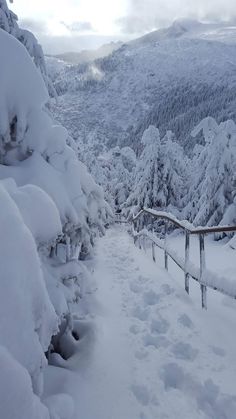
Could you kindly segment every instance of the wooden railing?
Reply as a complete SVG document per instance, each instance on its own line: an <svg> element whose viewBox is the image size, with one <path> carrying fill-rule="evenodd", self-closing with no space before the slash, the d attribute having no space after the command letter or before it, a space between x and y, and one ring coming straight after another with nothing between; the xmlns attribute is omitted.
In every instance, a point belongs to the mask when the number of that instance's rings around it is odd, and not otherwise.
<svg viewBox="0 0 236 419"><path fill-rule="evenodd" d="M154 262L156 261L155 246L161 248L164 252L164 259L165 269L168 270L168 256L183 270L185 278L185 290L189 295L189 283L190 277L192 278L200 284L202 308L207 309L207 287L219 292L232 298L236 299L236 281L229 280L225 278L220 277L216 274L206 269L205 246L205 235L213 233L231 233L236 232L236 226L199 227L195 228L193 225L186 221L181 221L172 215L165 212L145 208L132 218L134 243L138 238L140 248L142 247L141 238L143 237L152 242L152 257ZM185 254L184 258L179 257L167 244L167 238L168 224L170 223L181 229L185 232ZM165 221L165 239L163 240L158 239L155 234L150 232L145 229L140 229L141 223L140 223L142 215L148 215L153 219L161 219ZM197 268L190 263L190 235L197 235L199 238L200 264L199 268Z"/></svg>
<svg viewBox="0 0 236 419"><path fill-rule="evenodd" d="M114 222L118 224L124 224L122 223L126 224L129 223L129 222L125 216L121 213L115 213Z"/></svg>

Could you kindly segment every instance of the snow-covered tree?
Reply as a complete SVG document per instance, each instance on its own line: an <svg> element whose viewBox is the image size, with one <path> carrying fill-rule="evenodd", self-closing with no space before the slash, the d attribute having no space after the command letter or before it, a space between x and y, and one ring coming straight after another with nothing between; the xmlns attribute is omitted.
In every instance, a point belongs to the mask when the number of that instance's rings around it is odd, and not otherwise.
<svg viewBox="0 0 236 419"><path fill-rule="evenodd" d="M110 173L109 188L113 197L116 211L120 211L122 205L126 200L130 193L132 186L132 173L134 166L134 162L136 158L133 151L128 146L123 149L119 147L115 147L109 151L110 163L111 168Z"/></svg>
<svg viewBox="0 0 236 419"><path fill-rule="evenodd" d="M0 344L9 354L9 367L20 364L18 378L22 377L22 386L31 398L28 405L29 409L22 405L17 412L17 419L25 419L27 415L31 417L48 419L50 415L47 409L42 407L40 416L32 410L40 401L29 394L29 380L35 396L41 397L43 390L43 370L47 363L45 355L53 341L55 351L59 351L66 358L73 353L76 344L71 307L83 297L84 284L88 277L88 273L82 261L91 251L95 235L103 233L109 210L104 200L103 191L94 181L83 164L78 159L71 140L63 127L55 125L45 106L49 99L47 90L42 77L24 46L8 31L0 29L0 49L1 53L0 80L0 229L2 233L0 244L0 263L1 267L0 282ZM4 405L5 412L1 411L3 417L16 418L11 398L7 398ZM19 401L22 396L19 383ZM8 380L14 380L12 373Z"/></svg>
<svg viewBox="0 0 236 419"><path fill-rule="evenodd" d="M20 41L24 45L36 66L40 71L42 75L47 88L51 96L55 96L56 92L53 86L53 84L48 74L47 70L44 56L43 51L41 46L38 42L36 38L30 31L23 29L19 27L17 22L18 18L8 7L6 0L0 0L0 28L6 31Z"/></svg>
<svg viewBox="0 0 236 419"><path fill-rule="evenodd" d="M136 156L133 150L129 147L122 147L124 148L116 147L112 148L108 151L104 145L100 146L94 138L91 142L91 136L89 136L88 143L81 145L79 153L82 159L87 165L90 172L98 184L102 186L104 190L106 200L115 211L119 211L122 205L126 200L132 188L133 180L132 178L134 169L136 164Z"/></svg>
<svg viewBox="0 0 236 419"><path fill-rule="evenodd" d="M175 140L175 135L171 131L167 131L166 135L162 138L161 143L161 153L162 159L164 163L163 170L163 182L166 186L166 206L170 211L174 212L178 212L181 208L181 201L186 189L186 180L188 176L189 170L189 161L187 157L184 153L183 148Z"/></svg>
<svg viewBox="0 0 236 419"><path fill-rule="evenodd" d="M150 126L144 133L142 139L143 150L138 160L134 178L135 180L133 189L124 206L134 210L138 210L145 207L164 209L171 205L176 206L180 200L183 192L183 183L184 175L186 170L184 162L183 152L181 147L173 141L174 135L169 131L161 141L159 130L155 126Z"/></svg>
<svg viewBox="0 0 236 419"><path fill-rule="evenodd" d="M234 122L229 120L218 125L214 119L207 117L193 131L192 135L195 136L202 132L205 139L205 144L200 151L199 155L196 155L191 168L192 175L190 178L189 191L185 199L187 203L183 215L197 225L217 225L222 222L229 224L235 220L234 207L233 203L236 192L236 126Z"/></svg>
<svg viewBox="0 0 236 419"><path fill-rule="evenodd" d="M145 206L150 208L157 207L164 205L164 196L160 187L161 181L161 168L160 157L161 143L159 130L153 126L150 126L144 133L141 141L144 148L142 153L137 163L135 174L135 182L133 191L127 200L126 206L130 207L131 206L139 209Z"/></svg>

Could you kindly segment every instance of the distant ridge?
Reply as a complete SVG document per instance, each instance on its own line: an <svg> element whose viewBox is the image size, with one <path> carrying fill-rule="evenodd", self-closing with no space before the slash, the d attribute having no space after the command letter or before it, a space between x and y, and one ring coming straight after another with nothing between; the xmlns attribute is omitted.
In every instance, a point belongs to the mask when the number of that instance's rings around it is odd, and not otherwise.
<svg viewBox="0 0 236 419"><path fill-rule="evenodd" d="M52 56L54 57L70 64L77 64L88 63L100 58L103 58L107 56L113 52L121 47L123 43L119 41L102 45L101 47L97 49L87 50L83 50L80 52L68 52L60 54L54 55Z"/></svg>

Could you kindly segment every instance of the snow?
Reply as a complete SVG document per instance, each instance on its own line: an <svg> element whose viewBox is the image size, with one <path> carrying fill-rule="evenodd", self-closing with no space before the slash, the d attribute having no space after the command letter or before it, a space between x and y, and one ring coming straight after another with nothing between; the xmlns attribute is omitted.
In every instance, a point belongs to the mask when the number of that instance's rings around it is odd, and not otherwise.
<svg viewBox="0 0 236 419"><path fill-rule="evenodd" d="M137 163L133 175L133 189L126 200L121 207L125 208L125 212L134 212L146 206L153 208L167 208L175 206L180 201L183 194L184 186L184 180L186 177L186 159L184 155L182 147L173 141L175 135L168 130L164 137L160 139L160 131L155 127L151 125L144 131L141 142L144 147L141 154L137 159Z"/></svg>
<svg viewBox="0 0 236 419"><path fill-rule="evenodd" d="M67 362L67 370L49 366L46 372L47 392L52 395L54 391L68 392L75 401L75 410L74 419L82 417L89 419L109 419L132 418L138 419L162 417L174 419L177 415L184 419L194 418L199 419L231 419L235 418L236 398L234 387L236 368L235 359L236 341L232 337L232 321L227 324L226 318L222 317L223 306L214 311L214 315L204 311L184 291L177 279L152 262L148 254L134 247L132 238L128 235L125 228L117 226L109 229L106 236L98 240L96 245L94 279L96 283L93 293L87 295L87 302L93 300L92 308L88 314L80 313L79 324L81 335L77 351Z"/></svg>
<svg viewBox="0 0 236 419"><path fill-rule="evenodd" d="M151 215L158 216L156 217L162 218L166 218L173 222L175 225L175 223L179 224L180 227L190 232L195 231L194 225L190 223L186 220L178 220L178 218L174 216L169 212L163 211L159 211L152 209L148 208L144 208L144 211L146 211ZM142 211L142 209L135 217L135 218L137 217L138 218Z"/></svg>
<svg viewBox="0 0 236 419"><path fill-rule="evenodd" d="M233 201L235 196L235 170L236 136L236 127L233 121L229 120L218 125L213 118L204 118L191 135L196 135L203 131L205 144L199 155L195 156L191 163L188 184L189 190L184 198L185 206L183 211L183 215L192 221L196 225L208 225L213 226L219 224L227 223L234 226L236 220L235 218Z"/></svg>
<svg viewBox="0 0 236 419"><path fill-rule="evenodd" d="M40 72L44 80L46 86L50 94L55 97L56 93L47 72L46 65L42 48L35 37L30 31L22 29L18 26L18 18L8 7L7 0L0 0L0 16L1 28L22 43L37 68ZM10 4L14 1L10 0Z"/></svg>
<svg viewBox="0 0 236 419"><path fill-rule="evenodd" d="M62 233L62 227L60 219L60 215L56 206L53 201L43 190L36 186L31 184L28 184L18 188L12 178L3 179L2 183L6 188L19 209L25 223L30 230L37 243L42 244L50 243L58 238Z"/></svg>
<svg viewBox="0 0 236 419"><path fill-rule="evenodd" d="M41 403L39 398L33 394L30 376L24 368L0 345L0 368L1 372L0 391L0 397L1 415L4 414L4 419L24 419L28 418L33 419L50 419L49 413L45 406Z"/></svg>
<svg viewBox="0 0 236 419"><path fill-rule="evenodd" d="M151 242L164 251L165 249L170 257L178 266L184 272L189 273L192 278L201 284L206 286L223 294L232 298L236 299L236 282L232 277L228 278L225 276L218 273L216 269L213 270L205 269L204 270L201 277L200 263L198 260L198 266L194 257L194 262L190 261L185 262L185 257L181 255L179 251L174 250L171 244L171 240L160 240L156 235L151 233L148 230L144 229L134 235L134 238L144 239L141 241L145 249ZM163 213L158 213L163 217ZM149 244L147 242L150 240Z"/></svg>
<svg viewBox="0 0 236 419"><path fill-rule="evenodd" d="M167 129L177 127L176 137L189 152L187 133L205 137L205 147L198 145L194 151L194 163L200 162L200 177L201 191L199 199L201 207L196 219L203 224L209 199L214 205L209 210L210 222L232 223L235 219L235 125L232 120L219 124L212 118L204 119L193 132L192 127L212 108L212 115L224 120L226 110L234 118L235 59L235 43L223 39L227 32L232 39L233 28L198 24L192 21L178 21L171 27L125 45L106 58L81 66L64 66L54 73L55 84L60 93L66 93L58 105L53 100L48 108L48 89L53 90L47 75L42 49L32 34L18 27L15 15L9 11L5 0L0 0L0 48L2 53L0 71L0 229L1 233L0 250L1 282L0 305L0 407L4 419L126 419L170 418L231 419L235 418L236 398L234 387L236 369L235 360L236 340L232 337L235 315L235 301L210 291L210 310L205 314L196 303L196 283L190 283L191 297L183 291L183 273L170 263L170 275L161 266L159 251L156 266L151 259L146 245L147 255L135 247L125 228L111 226L104 238L104 224L112 220L112 212L104 198L103 191L77 157L82 155L96 181L106 186L106 195L118 210L131 195L131 212L147 204L147 190L153 195L151 215L169 217L172 209L176 215L184 205L185 179L196 167L184 156L182 147L175 142L175 135ZM224 247L207 240L207 268L200 279L203 283L235 297L236 289L233 240ZM164 245L182 268L185 264L182 251L183 237L172 234ZM189 261L185 266L198 280L200 275L194 238ZM49 108L55 107L57 118L67 121L73 140L64 127L54 124ZM179 226L193 233L193 226L182 220ZM217 191L212 190L214 177L219 171ZM132 197L131 189L140 179L140 184ZM202 173L208 179L202 184ZM165 206L165 212L156 211ZM162 247L162 242L156 239L156 243Z"/></svg>
<svg viewBox="0 0 236 419"><path fill-rule="evenodd" d="M0 132L1 136L6 137L6 141L9 141L9 125L15 115L18 121L16 137L18 141L22 140L23 134L26 128L26 115L33 109L42 105L48 100L48 96L46 88L42 79L39 75L37 69L32 66L32 62L25 48L10 35L1 29L0 30L0 41L1 45L6 44L9 48L2 48L1 57L1 67L0 71L1 83L1 92L0 107L1 111L0 116ZM27 88L26 90L25 85L21 80L27 80ZM5 103L9 104L6 110ZM17 67L17 77L15 77L16 69Z"/></svg>
<svg viewBox="0 0 236 419"><path fill-rule="evenodd" d="M47 349L51 340L51 336L57 332L58 322L55 312L48 296L42 274L40 261L33 236L25 225L21 217L19 210L5 189L1 185L0 190L1 199L0 218L2 236L8 239L4 241L0 241L0 262L2 274L1 279L1 289L0 314L1 318L0 329L0 344L7 348L13 357L26 368L31 376L35 392L39 395L42 391L40 382L41 378L42 368L46 363L44 353Z"/></svg>
<svg viewBox="0 0 236 419"><path fill-rule="evenodd" d="M61 229L58 217L58 211L63 228L80 227L87 234L88 227L85 219L91 217L91 222L101 229L106 216L106 205L103 199L103 192L94 182L78 159L74 150L67 145L68 133L63 127L54 125L44 106L48 99L48 95L42 79L23 46L9 34L1 30L0 35L0 42L4 47L4 62L0 69L1 91L1 118L0 123L2 162L0 179L13 178L17 185L23 187L27 184L32 184L43 190L49 197L38 190L38 194L42 200L42 212L47 198L48 206L48 223L52 223L50 219L55 218L54 226L59 234ZM54 201L54 216L53 212L53 202L49 211L49 200ZM39 232L39 225L31 228L36 228L35 234ZM94 206L90 204L94 198ZM14 75L17 67L17 76ZM53 231L53 237L57 236ZM87 236L83 239L88 241Z"/></svg>
<svg viewBox="0 0 236 419"><path fill-rule="evenodd" d="M0 305L0 344L2 360L10 370L7 378L5 367L1 369L0 391L1 413L4 418L35 419L69 419L73 414L73 400L62 392L51 398L47 394L43 406L44 380L43 372L48 363L47 354L50 359L50 351L59 349L66 354L73 349L77 340L73 333L73 320L70 305L77 304L86 288L84 284L89 276L88 271L79 258L90 255L95 236L104 233L104 224L107 220L109 210L104 198L102 189L96 184L78 158L75 150L68 145L73 143L65 128L55 125L46 106L48 99L48 93L41 75L33 63L25 47L12 35L0 29L1 64L0 69L0 199L0 227L1 233L0 250L1 282ZM32 34L22 32L22 42L29 42L28 48L38 49ZM5 1L0 0L0 11L8 13ZM13 25L15 17L9 12L8 16ZM39 51L35 51L35 58L40 57ZM14 25L8 30L12 34ZM3 388L6 379L6 390Z"/></svg>

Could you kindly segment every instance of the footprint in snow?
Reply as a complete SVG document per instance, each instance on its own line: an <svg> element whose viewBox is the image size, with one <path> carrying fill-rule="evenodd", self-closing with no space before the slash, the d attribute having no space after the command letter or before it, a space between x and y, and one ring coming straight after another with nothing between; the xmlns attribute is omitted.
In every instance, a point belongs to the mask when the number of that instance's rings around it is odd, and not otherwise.
<svg viewBox="0 0 236 419"><path fill-rule="evenodd" d="M187 395L192 397L192 398L197 404L198 409L204 413L204 417L219 419L225 418L230 419L235 419L236 397L229 395L220 393L220 389L210 378L202 383L197 381L194 377L189 374L185 373L181 367L175 363L170 363L165 365L164 365L160 373L160 377L164 384L166 390L170 390L172 389L182 391L185 397Z"/></svg>
<svg viewBox="0 0 236 419"><path fill-rule="evenodd" d="M181 342L177 342L179 343L174 344L171 350L171 351L175 356L175 357L179 359L191 361L195 359L198 354L199 350L195 349L189 344Z"/></svg>
<svg viewBox="0 0 236 419"><path fill-rule="evenodd" d="M142 349L137 350L135 353L135 358L139 360L143 360L143 359L147 358L148 354L148 352L144 349L140 348Z"/></svg>
<svg viewBox="0 0 236 419"><path fill-rule="evenodd" d="M149 282L149 278L147 277L145 277L141 275L139 275L137 279L141 284L147 284L145 283Z"/></svg>
<svg viewBox="0 0 236 419"><path fill-rule="evenodd" d="M156 336L150 334L146 334L143 338L143 342L145 347L153 346L154 347L157 349L162 348L167 348L170 344L169 340L164 336L160 335Z"/></svg>
<svg viewBox="0 0 236 419"><path fill-rule="evenodd" d="M150 401L150 397L148 389L143 385L135 384L131 386L131 389L135 397L138 401L138 402L144 406L146 406L148 405Z"/></svg>
<svg viewBox="0 0 236 419"><path fill-rule="evenodd" d="M187 314L183 314L178 318L178 322L183 326L190 329L193 329L194 327L192 320L189 318Z"/></svg>
<svg viewBox="0 0 236 419"><path fill-rule="evenodd" d="M166 390L171 389L182 389L185 381L185 377L184 370L178 364L174 363L170 363L165 365L164 365L160 373L160 377L164 384Z"/></svg>
<svg viewBox="0 0 236 419"><path fill-rule="evenodd" d="M160 300L160 295L157 294L153 291L152 290L145 292L143 295L143 300L145 304L151 306L157 304Z"/></svg>
<svg viewBox="0 0 236 419"><path fill-rule="evenodd" d="M164 284L161 286L161 290L167 295L171 295L170 294L174 293L174 289L169 286L169 284Z"/></svg>
<svg viewBox="0 0 236 419"><path fill-rule="evenodd" d="M221 348L213 346L210 347L211 349L217 356L224 357L226 354L225 350Z"/></svg>
<svg viewBox="0 0 236 419"><path fill-rule="evenodd" d="M149 308L144 308L144 309L138 306L136 306L132 311L132 316L140 320L141 321L147 321L149 316L150 312Z"/></svg>
<svg viewBox="0 0 236 419"><path fill-rule="evenodd" d="M152 333L155 334L163 334L167 333L167 332L169 328L169 324L165 319L161 318L157 319L152 319L151 325L150 328Z"/></svg>
<svg viewBox="0 0 236 419"><path fill-rule="evenodd" d="M139 332L140 334L140 329L139 325L134 324L132 325L131 325L129 329L132 334L137 335Z"/></svg>
<svg viewBox="0 0 236 419"><path fill-rule="evenodd" d="M134 280L135 281L131 281L129 286L131 291L134 293L138 294L138 293L142 292L142 287L140 283L138 283Z"/></svg>

